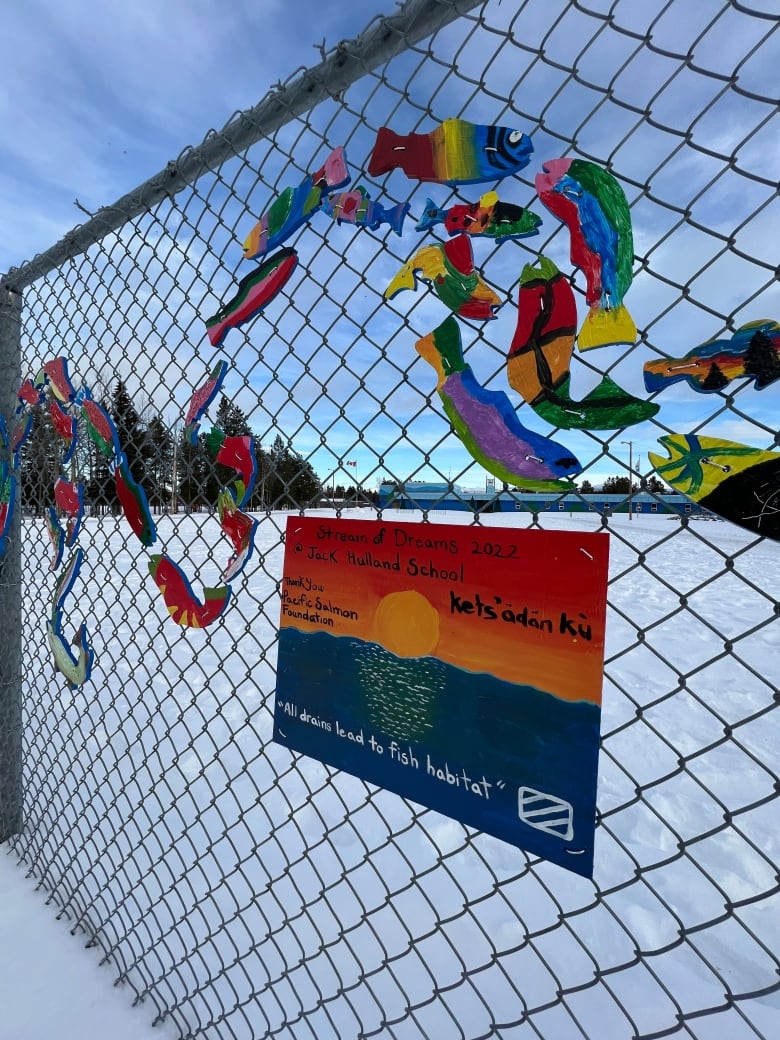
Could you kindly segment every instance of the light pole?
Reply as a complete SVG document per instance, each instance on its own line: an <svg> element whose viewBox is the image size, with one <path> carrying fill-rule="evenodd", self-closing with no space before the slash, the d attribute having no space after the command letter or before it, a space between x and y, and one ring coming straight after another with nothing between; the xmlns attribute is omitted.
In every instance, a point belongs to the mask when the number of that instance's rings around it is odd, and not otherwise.
<svg viewBox="0 0 780 1040"><path fill-rule="evenodd" d="M629 495L628 499L629 509L629 520L633 521L633 482L632 478L633 472L633 444L632 440L622 440L621 443L629 445Z"/></svg>

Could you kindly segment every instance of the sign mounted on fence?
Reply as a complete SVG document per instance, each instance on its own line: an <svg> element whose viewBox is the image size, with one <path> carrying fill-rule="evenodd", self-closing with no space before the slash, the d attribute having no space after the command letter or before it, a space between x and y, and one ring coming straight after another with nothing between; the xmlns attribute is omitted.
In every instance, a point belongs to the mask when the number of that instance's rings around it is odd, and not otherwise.
<svg viewBox="0 0 780 1040"><path fill-rule="evenodd" d="M592 874L609 539L607 534L328 519L296 516L287 521L273 738L280 743L423 804L585 876Z"/></svg>

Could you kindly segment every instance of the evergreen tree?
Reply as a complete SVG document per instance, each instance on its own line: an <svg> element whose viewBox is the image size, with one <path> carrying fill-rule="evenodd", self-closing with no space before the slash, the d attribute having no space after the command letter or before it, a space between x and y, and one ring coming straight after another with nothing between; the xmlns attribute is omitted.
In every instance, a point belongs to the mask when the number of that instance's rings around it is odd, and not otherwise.
<svg viewBox="0 0 780 1040"><path fill-rule="evenodd" d="M720 389L728 384L729 380L714 361L710 366L708 373L702 383L702 389L709 391L715 391Z"/></svg>
<svg viewBox="0 0 780 1040"><path fill-rule="evenodd" d="M146 482L145 489L151 510L162 511L168 508L171 499L173 484L173 467L174 445L173 439L161 416L157 415L150 422L146 431L147 454L146 463Z"/></svg>
<svg viewBox="0 0 780 1040"><path fill-rule="evenodd" d="M595 490L593 486L588 479L582 481L582 483L579 488L580 493L585 494L594 494Z"/></svg>
<svg viewBox="0 0 780 1040"><path fill-rule="evenodd" d="M762 389L780 378L780 350L769 336L759 330L752 337L744 358L745 375L754 375L756 389Z"/></svg>
<svg viewBox="0 0 780 1040"><path fill-rule="evenodd" d="M144 484L146 476L146 461L150 454L150 447L146 434L146 430L134 405L123 381L119 380L116 385L109 410L117 431L121 451L126 455L131 474L138 483Z"/></svg>
<svg viewBox="0 0 780 1040"><path fill-rule="evenodd" d="M209 477L213 478L214 468L205 445L205 435L201 434L194 446L182 431L177 450L177 475L178 493L187 511L193 510L197 511L213 504L209 496Z"/></svg>
<svg viewBox="0 0 780 1040"><path fill-rule="evenodd" d="M33 410L33 419L30 432L20 454L20 493L22 508L37 516L43 515L46 509L54 505L54 483L62 471L61 460L63 442L54 428L48 409L45 405L38 405Z"/></svg>
<svg viewBox="0 0 780 1040"><path fill-rule="evenodd" d="M602 487L602 493L609 494L627 494L631 491L635 494L639 489L638 485L634 484L632 485L628 477L620 476L607 478Z"/></svg>

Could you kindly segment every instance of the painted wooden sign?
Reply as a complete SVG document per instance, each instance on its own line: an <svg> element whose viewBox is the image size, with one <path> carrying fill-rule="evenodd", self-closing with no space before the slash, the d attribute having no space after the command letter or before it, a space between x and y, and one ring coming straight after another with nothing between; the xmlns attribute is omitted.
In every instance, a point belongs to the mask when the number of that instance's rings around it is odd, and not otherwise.
<svg viewBox="0 0 780 1040"><path fill-rule="evenodd" d="M588 877L592 874L609 539L606 534L341 520L294 516L287 520L273 739Z"/></svg>

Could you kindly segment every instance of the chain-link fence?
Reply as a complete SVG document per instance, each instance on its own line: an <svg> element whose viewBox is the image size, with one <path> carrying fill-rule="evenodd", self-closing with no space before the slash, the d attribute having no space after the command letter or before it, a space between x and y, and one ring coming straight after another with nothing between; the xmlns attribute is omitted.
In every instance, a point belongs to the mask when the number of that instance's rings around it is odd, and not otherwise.
<svg viewBox="0 0 780 1040"><path fill-rule="evenodd" d="M440 481L450 499L486 479L455 436L414 342L442 321L442 306L422 288L385 300L383 290L424 239L414 230L430 194L441 208L485 191L418 185L398 171L372 179L365 173L378 128L424 133L449 117L522 128L534 141L533 161L499 193L544 218L538 236L500 243L474 239L476 264L505 302L495 322L463 324L468 360L482 385L503 390L521 268L543 252L570 276L582 308L584 282L569 260L570 233L535 199L534 176L546 159L573 155L609 168L627 194L634 231L634 282L626 300L639 330L637 344L576 355L572 378L584 392L605 374L642 399L644 362L677 355L759 318L778 318L777 242L778 20L770 3L565 0L411 0L396 14L325 54L320 66L294 78L36 260L4 276L1 324L3 410L11 416L21 380L58 355L67 358L72 383L111 405L120 380L145 438L153 428L168 474L154 484L158 548L143 548L101 494L93 457L75 456L64 472L88 480L87 511L77 540L85 559L60 620L67 640L85 619L95 656L90 682L72 690L53 669L46 625L57 573L30 471L51 483L42 461L29 471L3 563L1 819L12 848L81 934L101 947L120 979L185 1037L482 1038L775 1037L780 1029L778 874L778 562L776 543L729 524L687 519L517 510L512 522L547 527L589 523L612 536L595 875L593 883L271 742L285 505L371 517L370 493L382 482ZM180 563L197 589L218 584L225 548L215 514L180 494L184 412L219 358L230 364L223 392L262 445L255 551L222 618L205 629L173 625L148 572L150 553L164 551ZM401 237L386 224L369 231L316 214L291 240L300 262L279 298L213 349L203 329L243 275L241 242L280 190L297 184L342 144L354 179L386 208L411 201ZM607 431L556 431L584 465L581 478L651 477L647 456L661 434L691 431L769 448L778 444L777 383L760 393L744 378L705 396L680 383L654 396L660 412L637 426ZM460 522L503 523L485 507ZM322 490L299 491L313 472ZM21 366L14 351L21 306ZM22 726L23 763L13 743ZM42 420L27 445L40 445Z"/></svg>

